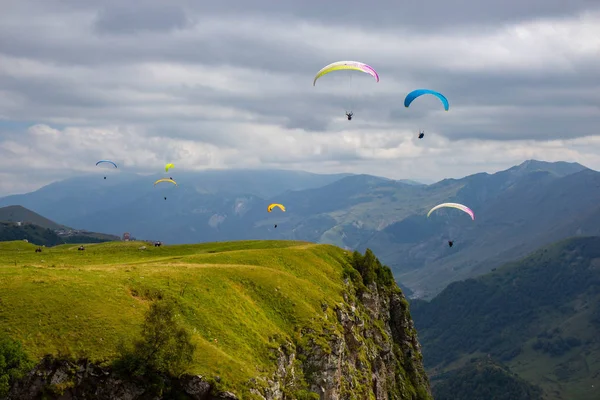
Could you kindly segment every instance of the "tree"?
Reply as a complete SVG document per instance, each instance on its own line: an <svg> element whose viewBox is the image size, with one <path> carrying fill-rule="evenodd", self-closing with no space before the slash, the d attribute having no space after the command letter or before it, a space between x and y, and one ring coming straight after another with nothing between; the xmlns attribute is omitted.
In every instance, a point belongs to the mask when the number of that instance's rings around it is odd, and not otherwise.
<svg viewBox="0 0 600 400"><path fill-rule="evenodd" d="M132 349L121 349L122 356L115 363L115 369L137 376L151 375L158 373L166 374L177 377L184 373L191 364L196 346L191 342L191 335L181 324L176 315L176 307L173 301L163 300L152 303L150 308L146 315L144 324L142 326L141 339L135 342Z"/></svg>

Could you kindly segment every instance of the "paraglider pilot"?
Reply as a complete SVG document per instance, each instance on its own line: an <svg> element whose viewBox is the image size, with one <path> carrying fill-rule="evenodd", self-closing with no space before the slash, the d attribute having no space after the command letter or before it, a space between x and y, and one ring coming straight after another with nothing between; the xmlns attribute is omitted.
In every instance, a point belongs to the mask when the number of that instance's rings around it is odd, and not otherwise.
<svg viewBox="0 0 600 400"><path fill-rule="evenodd" d="M351 112L348 113L347 111L346 115L348 120L352 120L353 113Z"/></svg>
<svg viewBox="0 0 600 400"><path fill-rule="evenodd" d="M449 248L450 247L454 246L453 245L453 241L448 241Z"/></svg>
<svg viewBox="0 0 600 400"><path fill-rule="evenodd" d="M274 228L277 228L277 224L276 225L275 223Z"/></svg>
<svg viewBox="0 0 600 400"><path fill-rule="evenodd" d="M103 178L106 179L106 176Z"/></svg>
<svg viewBox="0 0 600 400"><path fill-rule="evenodd" d="M421 139L424 137L424 131L420 131L418 138Z"/></svg>

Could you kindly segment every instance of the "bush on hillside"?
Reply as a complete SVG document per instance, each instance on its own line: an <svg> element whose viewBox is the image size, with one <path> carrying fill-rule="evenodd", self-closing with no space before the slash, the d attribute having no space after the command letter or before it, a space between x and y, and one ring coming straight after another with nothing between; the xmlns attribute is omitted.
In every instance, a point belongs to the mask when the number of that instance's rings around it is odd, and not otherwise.
<svg viewBox="0 0 600 400"><path fill-rule="evenodd" d="M6 336L0 336L0 397L6 396L12 384L17 380L21 378L34 366L34 362L30 359L24 351L20 342L13 340Z"/></svg>
<svg viewBox="0 0 600 400"><path fill-rule="evenodd" d="M165 375L177 377L184 373L191 364L196 346L191 342L191 335L182 325L176 316L176 304L171 301L164 300L153 302L145 317L145 321L142 326L141 339L136 341L130 349L121 344L120 348L121 357L115 361L113 365L116 371L124 375L148 378L158 383L162 381L158 375Z"/></svg>

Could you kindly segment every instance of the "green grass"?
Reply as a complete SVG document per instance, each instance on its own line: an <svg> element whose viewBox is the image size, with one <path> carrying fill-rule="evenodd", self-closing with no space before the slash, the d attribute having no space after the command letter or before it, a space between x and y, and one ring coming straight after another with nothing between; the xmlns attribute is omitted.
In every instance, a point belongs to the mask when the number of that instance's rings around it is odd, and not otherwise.
<svg viewBox="0 0 600 400"><path fill-rule="evenodd" d="M77 245L64 245L44 249L42 253L34 253L36 246L23 242L0 242L0 331L20 340L31 356L39 358L46 354L64 354L89 357L95 361L110 360L116 356L117 343L121 340L131 341L136 337L151 300L161 296L175 298L180 306L180 312L198 347L191 372L207 376L220 376L227 387L240 388L249 378L273 372L275 367L269 350L279 344L272 341L273 337L292 338L300 326L322 327L327 322L314 317L323 314L321 302L342 302L342 266L346 263L345 252L334 246L284 241L242 241L244 242L151 247L141 242L114 242L86 245L86 251L77 251ZM144 244L148 250L138 250Z"/></svg>

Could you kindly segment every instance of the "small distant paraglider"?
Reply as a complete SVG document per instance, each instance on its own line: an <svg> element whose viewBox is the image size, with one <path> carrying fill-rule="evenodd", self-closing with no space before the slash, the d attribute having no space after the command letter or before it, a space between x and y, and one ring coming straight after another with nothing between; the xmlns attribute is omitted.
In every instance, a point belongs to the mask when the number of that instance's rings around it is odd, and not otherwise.
<svg viewBox="0 0 600 400"><path fill-rule="evenodd" d="M163 179L159 179L153 183L155 187L158 183L165 182L175 184L173 185L178 186L176 182L174 180L165 178L161 178ZM168 197L164 196L164 200L167 200L167 198Z"/></svg>
<svg viewBox="0 0 600 400"><path fill-rule="evenodd" d="M285 206L281 204L275 203L271 203L267 208L267 210L269 213L272 212L273 208L277 207L281 209L284 213L286 211Z"/></svg>
<svg viewBox="0 0 600 400"><path fill-rule="evenodd" d="M99 164L103 164L106 163L115 167L113 168L118 168L116 164L112 161L108 160L101 160L97 162L96 165L97 167ZM107 178L105 175L104 177L105 181Z"/></svg>
<svg viewBox="0 0 600 400"><path fill-rule="evenodd" d="M284 205L276 203L272 203L267 207L267 211L270 213L272 212L273 208L277 207L281 209L284 213L286 210ZM277 228L278 225L276 224L275 223L274 228Z"/></svg>
<svg viewBox="0 0 600 400"><path fill-rule="evenodd" d="M460 210L466 213L470 216L473 221L475 220L474 212L468 207L462 204L456 203L444 203L437 205L430 210L427 215L428 218L432 213L434 211L438 209L446 207L459 209ZM454 243L453 239L448 241L448 247L452 247Z"/></svg>
<svg viewBox="0 0 600 400"><path fill-rule="evenodd" d="M420 131L418 138L421 139L424 137L424 131Z"/></svg>
<svg viewBox="0 0 600 400"><path fill-rule="evenodd" d="M165 166L165 172L167 172L172 168L174 168L174 164L170 163L167 163ZM171 177L170 179L172 179Z"/></svg>

